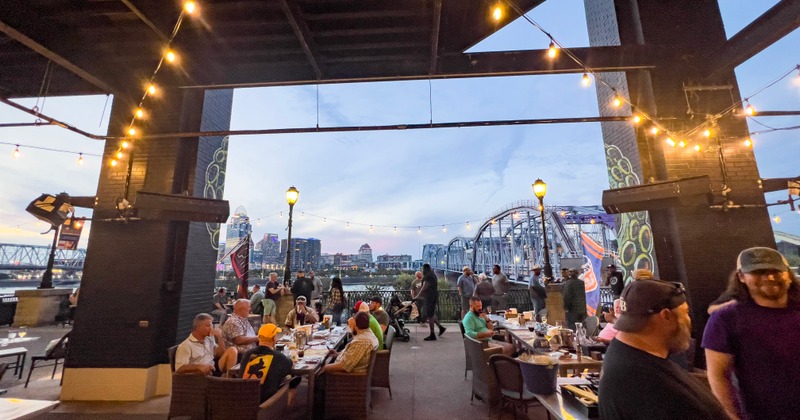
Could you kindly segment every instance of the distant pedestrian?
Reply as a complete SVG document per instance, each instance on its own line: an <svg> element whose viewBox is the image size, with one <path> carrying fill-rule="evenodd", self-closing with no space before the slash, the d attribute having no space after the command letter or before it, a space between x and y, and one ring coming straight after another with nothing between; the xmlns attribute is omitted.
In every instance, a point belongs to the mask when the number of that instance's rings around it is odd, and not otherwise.
<svg viewBox="0 0 800 420"><path fill-rule="evenodd" d="M499 265L493 265L493 271L492 284L494 288L494 293L492 301L492 306L493 310L507 310L507 294L510 288L510 282L507 276L503 273L502 273Z"/></svg>
<svg viewBox="0 0 800 420"><path fill-rule="evenodd" d="M342 314L346 306L341 278L335 276L332 280L326 310L330 310L332 316L332 320L337 326L341 325Z"/></svg>
<svg viewBox="0 0 800 420"><path fill-rule="evenodd" d="M608 270L609 270L604 285L610 287L612 292L613 298L615 299L619 298L625 285L624 280L623 274L616 270L615 264L611 264L607 266Z"/></svg>
<svg viewBox="0 0 800 420"><path fill-rule="evenodd" d="M481 300L482 306L482 310L489 313L493 310L492 305L493 296L495 292L492 283L490 279L485 273L480 273L478 283L476 286L474 293L475 297Z"/></svg>
<svg viewBox="0 0 800 420"><path fill-rule="evenodd" d="M255 284L252 289L252 295L250 298L250 302L251 312L254 314L263 314L264 310L264 307L261 301L265 298L263 293L261 291L261 287L257 284Z"/></svg>
<svg viewBox="0 0 800 420"><path fill-rule="evenodd" d="M228 314L226 306L227 300L226 290L224 287L220 287L217 294L212 297L212 302L213 306L212 309L211 314L219 317L219 324L223 325L227 319Z"/></svg>
<svg viewBox="0 0 800 420"><path fill-rule="evenodd" d="M466 266L462 270L463 274L457 279L457 288L459 295L461 298L461 315L462 319L470 310L470 298L474 295L474 291L476 283L474 276L470 267Z"/></svg>
<svg viewBox="0 0 800 420"><path fill-rule="evenodd" d="M295 299L300 296L304 296L309 304L311 304L311 300L314 289L313 282L308 278L306 278L303 270L299 270L297 273L297 277L295 281L292 285L290 289Z"/></svg>
<svg viewBox="0 0 800 420"><path fill-rule="evenodd" d="M314 270L309 272L309 277L314 287L312 294L312 303L316 304L316 302L322 298L323 290L323 284L320 278L316 278Z"/></svg>
<svg viewBox="0 0 800 420"><path fill-rule="evenodd" d="M411 319L416 319L420 323L426 322L426 317L424 311L424 298L420 294L420 290L422 286L422 281L423 275L421 271L416 271L414 280L413 280L410 288L410 292L412 300L412 310Z"/></svg>
<svg viewBox="0 0 800 420"><path fill-rule="evenodd" d="M276 272L269 272L269 279L265 287L266 291L265 294L265 298L277 301L283 293L284 287L278 280L278 276Z"/></svg>
<svg viewBox="0 0 800 420"><path fill-rule="evenodd" d="M532 274L529 280L529 293L535 315L537 319L547 315L546 303L547 295L545 286L549 280L542 277L542 268L538 265L534 265L532 268Z"/></svg>
<svg viewBox="0 0 800 420"><path fill-rule="evenodd" d="M587 316L585 289L585 285L583 281L578 278L578 270L574 269L569 269L569 277L564 284L562 291L564 303L563 304L567 324L567 328L575 330L575 323L584 321Z"/></svg>
<svg viewBox="0 0 800 420"><path fill-rule="evenodd" d="M437 315L438 297L438 279L435 273L428 263L423 264L422 276L422 286L419 293L425 300L425 310L427 317L430 330L430 335L423 340L428 341L433 341L437 339L434 330L434 323L439 327L439 337L445 332L446 328L439 323Z"/></svg>

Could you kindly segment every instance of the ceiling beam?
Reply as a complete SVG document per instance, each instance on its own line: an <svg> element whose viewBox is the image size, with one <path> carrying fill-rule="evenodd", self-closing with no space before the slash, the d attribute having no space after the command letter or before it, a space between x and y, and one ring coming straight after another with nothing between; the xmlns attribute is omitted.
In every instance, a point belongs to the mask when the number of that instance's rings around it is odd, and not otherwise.
<svg viewBox="0 0 800 420"><path fill-rule="evenodd" d="M736 67L798 28L800 24L800 0L781 0L775 5L729 39L722 48L718 49L707 58L707 79L712 79L727 71L731 71Z"/></svg>
<svg viewBox="0 0 800 420"><path fill-rule="evenodd" d="M439 36L441 24L442 0L435 0L434 6L433 21L431 36L430 65L429 74L434 74L437 69L439 42Z"/></svg>
<svg viewBox="0 0 800 420"><path fill-rule="evenodd" d="M290 24L304 52L318 79L323 79L323 74L319 65L318 50L314 42L312 34L303 18L303 14L295 0L279 0L281 8L283 12Z"/></svg>

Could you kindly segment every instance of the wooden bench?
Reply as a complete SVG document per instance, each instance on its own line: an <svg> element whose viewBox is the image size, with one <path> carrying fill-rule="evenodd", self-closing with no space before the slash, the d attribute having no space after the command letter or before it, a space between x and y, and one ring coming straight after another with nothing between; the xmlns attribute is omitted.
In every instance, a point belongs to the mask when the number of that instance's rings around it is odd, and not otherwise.
<svg viewBox="0 0 800 420"><path fill-rule="evenodd" d="M16 348L4 349L0 350L0 358L3 358L16 356L16 360L13 364L9 364L8 367L14 367L14 374L18 376L18 379L21 379L21 376L24 370L26 354L27 354L27 349L23 347L18 347Z"/></svg>

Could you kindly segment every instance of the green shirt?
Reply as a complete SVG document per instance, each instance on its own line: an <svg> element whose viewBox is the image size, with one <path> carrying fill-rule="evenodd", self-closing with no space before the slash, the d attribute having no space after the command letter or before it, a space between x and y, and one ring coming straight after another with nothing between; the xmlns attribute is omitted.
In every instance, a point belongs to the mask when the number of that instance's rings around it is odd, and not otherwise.
<svg viewBox="0 0 800 420"><path fill-rule="evenodd" d="M480 333L486 332L490 330L488 330L486 321L482 318L475 315L473 311L470 310L464 317L462 321L463 327L464 325L465 335L471 338L479 340L488 340L492 337L479 338L476 336Z"/></svg>
<svg viewBox="0 0 800 420"><path fill-rule="evenodd" d="M380 325L376 318L370 314L368 319L370 319L369 324L370 329L378 340L378 345L377 349L379 350L383 349L384 342L384 338L382 330Z"/></svg>

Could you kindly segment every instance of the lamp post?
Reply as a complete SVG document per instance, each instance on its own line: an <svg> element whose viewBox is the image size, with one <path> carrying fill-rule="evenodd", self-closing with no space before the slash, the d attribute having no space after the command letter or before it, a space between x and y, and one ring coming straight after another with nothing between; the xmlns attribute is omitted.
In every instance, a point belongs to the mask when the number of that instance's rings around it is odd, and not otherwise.
<svg viewBox="0 0 800 420"><path fill-rule="evenodd" d="M544 246L544 258L545 260L543 270L545 277L550 278L554 276L550 259L548 243L546 235L545 217L543 201L546 194L547 187L545 182L538 178L532 185L533 192L539 201L539 205L542 227Z"/></svg>
<svg viewBox="0 0 800 420"><path fill-rule="evenodd" d="M292 249L291 241L292 227L293 207L299 197L299 191L292 185L286 192L286 198L289 205L288 230L287 240L286 259L284 274L284 285L288 285L291 275L291 247Z"/></svg>
<svg viewBox="0 0 800 420"><path fill-rule="evenodd" d="M53 287L52 279L53 275L53 270L55 254L58 243L58 239L60 231L61 225L53 226L54 235L53 240L45 272L43 273L42 280L38 289L52 289Z"/></svg>

